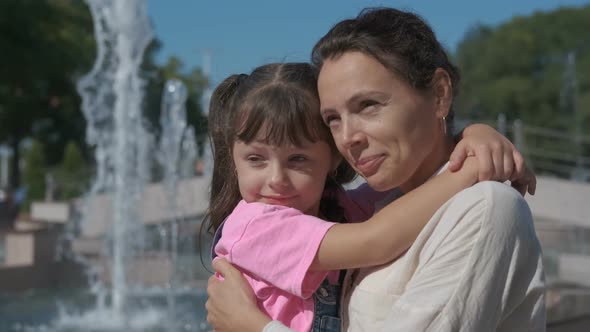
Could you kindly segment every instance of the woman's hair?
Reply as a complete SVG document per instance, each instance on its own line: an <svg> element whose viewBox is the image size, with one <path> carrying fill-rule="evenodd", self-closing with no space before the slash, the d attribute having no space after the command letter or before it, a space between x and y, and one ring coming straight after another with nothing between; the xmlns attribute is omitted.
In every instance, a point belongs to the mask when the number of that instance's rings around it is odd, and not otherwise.
<svg viewBox="0 0 590 332"><path fill-rule="evenodd" d="M391 72L407 82L416 89L423 91L429 89L435 70L440 67L447 72L451 81L453 97L457 97L460 77L458 69L451 63L444 49L427 23L416 14L391 8L365 8L356 18L344 20L338 23L324 36L317 42L312 51L312 63L319 72L325 60L336 58L350 51L358 51L366 54L377 60ZM453 106L446 117L448 133L452 133L454 115Z"/></svg>
<svg viewBox="0 0 590 332"><path fill-rule="evenodd" d="M324 124L320 115L319 97L317 91L317 76L312 66L305 63L275 63L258 67L250 74L233 75L225 79L214 91L211 98L209 114L209 134L213 157L213 172L211 182L209 208L205 219L208 224L208 231L214 232L235 207L241 198L235 166L232 156L232 149L235 141L240 140L247 144L263 135L262 140L267 144L278 146L290 144L299 146L306 140L311 142L324 141L329 144L335 156L338 153L329 130ZM347 182L353 179L355 175L354 170L343 160L335 172L327 180L327 186L335 185ZM343 215L334 212L336 207L323 198L319 210L333 222Z"/></svg>

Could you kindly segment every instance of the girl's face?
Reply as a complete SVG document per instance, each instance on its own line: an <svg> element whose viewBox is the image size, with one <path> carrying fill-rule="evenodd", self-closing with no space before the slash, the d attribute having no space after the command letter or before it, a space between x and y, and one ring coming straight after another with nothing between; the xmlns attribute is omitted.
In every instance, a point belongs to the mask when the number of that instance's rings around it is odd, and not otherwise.
<svg viewBox="0 0 590 332"><path fill-rule="evenodd" d="M233 148L233 158L237 173L240 191L243 199L247 202L258 202L295 208L306 214L317 216L326 178L335 165L334 154L327 143L323 141L312 142L306 141L300 146L275 146L266 144L260 140L255 140L248 144L241 141L235 141Z"/></svg>
<svg viewBox="0 0 590 332"><path fill-rule="evenodd" d="M401 186L403 191L421 184L420 179L430 175L441 165L431 165L437 162L433 157L433 151L439 150L442 132L441 122L442 116L446 114L440 111L435 98L413 88L409 84L393 75L390 71L374 58L360 52L346 52L342 56L325 61L319 75L318 86L323 121L329 126L339 151L358 173L364 177L372 188L382 191Z"/></svg>

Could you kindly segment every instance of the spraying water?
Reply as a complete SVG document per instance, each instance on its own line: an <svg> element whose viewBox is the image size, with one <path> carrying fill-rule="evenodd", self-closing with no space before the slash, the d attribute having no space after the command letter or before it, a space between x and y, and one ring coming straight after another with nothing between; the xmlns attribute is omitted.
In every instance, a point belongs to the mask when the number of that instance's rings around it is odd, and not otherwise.
<svg viewBox="0 0 590 332"><path fill-rule="evenodd" d="M166 83L163 93L160 122L162 130L158 146L147 128L142 112L143 88L145 84L139 73L145 50L152 37L144 0L86 0L93 16L97 51L97 59L90 73L78 81L78 90L82 98L82 109L87 122L87 143L95 148L96 176L82 212L82 222L93 220L88 225L95 225L99 214L98 223L105 225L112 221L106 229L103 260L110 266L110 292L103 286L99 270L90 289L93 294L69 300L61 299L57 311L44 310L40 318L44 322L33 327L17 324L13 325L13 331L50 331L54 332L91 331L127 331L158 332L201 331L209 329L204 316L205 290L192 288L181 281L192 281L191 270L179 271L197 261L194 249L186 238L192 239L192 235L182 238L180 228L195 229L192 219L183 220L188 201L192 208L197 202L191 192L191 181L181 182L185 178L194 176L194 166L197 150L194 130L186 122L187 89L180 81L172 80ZM146 191L154 192L154 187L161 187L163 201L159 223L155 228L161 232L160 248L153 247L159 242L153 238L153 231L146 224L151 215L142 214ZM153 258L165 258L157 268L148 271L160 272L169 269L168 285L146 287L133 269L135 263L149 261ZM154 161L161 171L161 185L151 184ZM92 203L106 199L110 205L97 214ZM201 187L194 190L204 190L205 179L201 177ZM187 271L189 279L178 279ZM112 215L105 214L112 205ZM46 316L57 317L48 321ZM159 201L149 202L158 206ZM181 249L184 256L179 256Z"/></svg>
<svg viewBox="0 0 590 332"><path fill-rule="evenodd" d="M170 290L167 298L170 312L175 312L176 303L173 291L178 285L175 269L178 261L179 243L179 225L180 221L178 213L179 209L176 198L178 183L182 175L181 166L184 139L193 139L192 128L187 127L185 106L188 95L186 87L181 81L173 79L166 82L163 93L161 110L160 123L162 130L157 158L163 171L163 182L168 203L168 209L173 212L172 219L169 223L169 227L163 226L160 231L163 252L169 252L169 259L173 268L168 286ZM166 229L170 229L167 235ZM170 239L169 244L166 238Z"/></svg>
<svg viewBox="0 0 590 332"><path fill-rule="evenodd" d="M93 185L91 195L110 191L113 196L114 213L112 230L109 235L112 245L109 251L112 258L112 305L114 313L121 314L125 304L127 287L126 268L128 258L141 247L141 231L142 225L137 208L147 175L146 150L146 142L150 142L141 112L142 90L144 83L139 74L139 69L145 49L152 38L152 32L146 13L144 2L139 0L87 0L94 19L94 27L98 50L97 59L91 72L79 81L78 89L83 101L82 108L87 121L87 142L95 147L97 167L97 178ZM131 232L136 235L132 237L127 236Z"/></svg>

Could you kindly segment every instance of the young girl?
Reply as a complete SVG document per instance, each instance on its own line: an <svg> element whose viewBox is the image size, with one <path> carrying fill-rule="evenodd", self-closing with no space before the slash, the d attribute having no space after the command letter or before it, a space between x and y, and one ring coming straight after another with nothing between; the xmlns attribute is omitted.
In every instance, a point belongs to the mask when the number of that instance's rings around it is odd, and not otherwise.
<svg viewBox="0 0 590 332"><path fill-rule="evenodd" d="M208 221L218 240L214 246L215 255L226 259L239 268L253 289L260 309L273 318L298 331L304 331L334 328L338 330L340 325L335 310L324 307L325 303L337 306L338 294L328 295L329 287L322 287L315 304L312 296L326 278L331 286L338 284L338 270L383 264L394 259L407 249L436 210L456 193L477 182L477 167L470 157L457 173L446 172L393 202L369 219L374 211L370 207L379 193L364 191L369 196L350 198L343 193L340 184L352 179L353 171L340 157L334 145L329 129L323 124L320 116L315 74L311 66L303 63L266 64L257 68L249 75L233 75L218 86L212 97L209 118L209 132L213 146L214 164ZM367 160L363 168L379 167ZM343 223L363 220L368 220L363 223Z"/></svg>

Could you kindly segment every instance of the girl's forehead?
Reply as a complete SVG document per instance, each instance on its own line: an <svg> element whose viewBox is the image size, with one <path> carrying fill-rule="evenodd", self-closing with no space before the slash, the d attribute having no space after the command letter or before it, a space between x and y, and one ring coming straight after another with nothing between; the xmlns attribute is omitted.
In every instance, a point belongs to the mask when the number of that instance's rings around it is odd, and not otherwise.
<svg viewBox="0 0 590 332"><path fill-rule="evenodd" d="M300 128L300 123L274 123L272 118L263 119L264 122L255 133L247 128L242 128L238 134L239 137L243 137L242 134L248 132L248 141L256 141L271 145L284 146L290 146L288 145L299 146L310 145L320 140L324 140L324 134L329 133L323 122L313 123L315 124L307 123L306 128Z"/></svg>
<svg viewBox="0 0 590 332"><path fill-rule="evenodd" d="M304 149L308 149L312 148L322 141L321 140L311 141L304 137L300 137L298 145L289 141L285 141L280 144L270 141L266 136L260 135L253 140L249 142L242 141L238 138L235 142L242 144L249 145L253 147L262 147L274 150Z"/></svg>
<svg viewBox="0 0 590 332"><path fill-rule="evenodd" d="M302 146L290 145L280 146L258 142L254 142L246 143L242 141L236 141L232 149L235 157L237 153L238 156L255 155L265 156L267 158L276 158L282 160L288 160L295 155L299 156L301 155L309 157L315 160L326 160L330 161L336 155L328 143L319 141Z"/></svg>
<svg viewBox="0 0 590 332"><path fill-rule="evenodd" d="M305 149L312 148L321 142L328 144L328 142L317 133L312 134L315 137L309 137L310 133L303 130L291 130L294 128L281 128L284 126L273 126L272 119L266 121L254 135L251 131L249 135L242 136L239 132L235 142L239 142L256 147L266 147L278 150L283 149Z"/></svg>

